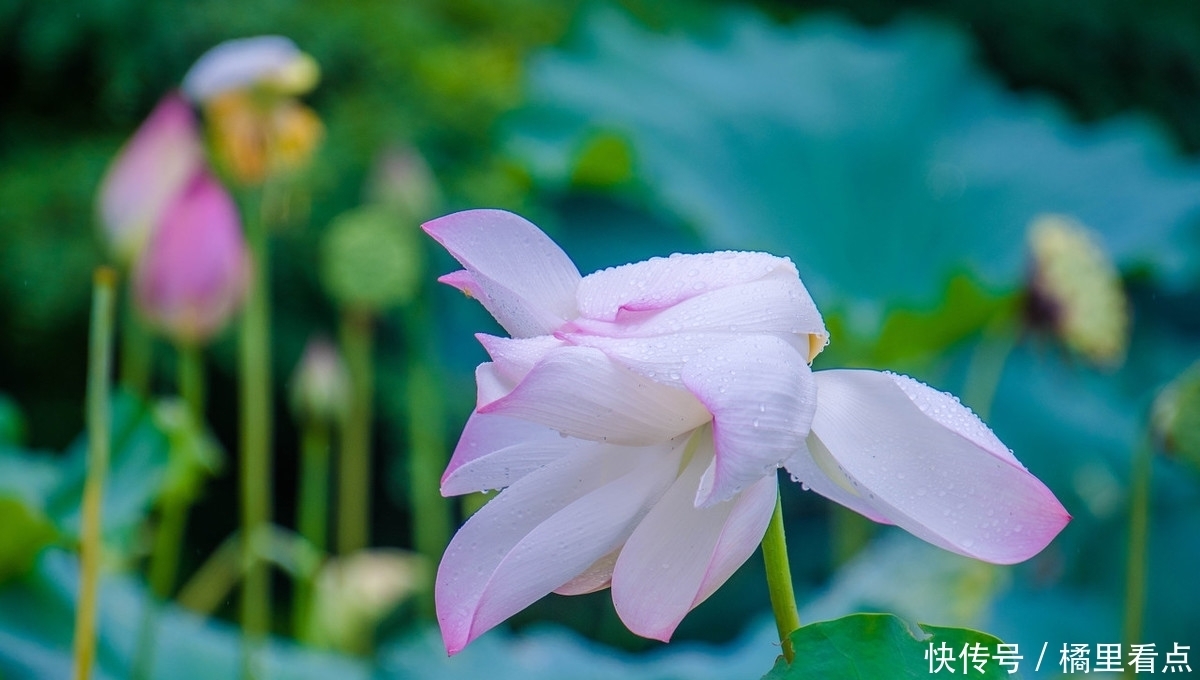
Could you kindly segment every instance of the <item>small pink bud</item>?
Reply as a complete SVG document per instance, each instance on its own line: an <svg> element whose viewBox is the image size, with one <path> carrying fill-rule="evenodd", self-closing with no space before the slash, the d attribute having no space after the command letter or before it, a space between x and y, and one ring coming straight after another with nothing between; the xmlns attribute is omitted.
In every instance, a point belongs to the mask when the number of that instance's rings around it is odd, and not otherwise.
<svg viewBox="0 0 1200 680"><path fill-rule="evenodd" d="M187 343L203 343L222 328L236 311L246 290L250 264L236 208L230 196L206 169L194 174L187 186L166 209L137 265L134 280L136 301L142 313L155 325L174 340Z"/></svg>
<svg viewBox="0 0 1200 680"><path fill-rule="evenodd" d="M188 104L179 93L173 92L164 97L114 159L101 183L97 203L100 222L112 252L123 263L130 263L143 247L153 227L161 221L162 213L205 162L196 119Z"/></svg>

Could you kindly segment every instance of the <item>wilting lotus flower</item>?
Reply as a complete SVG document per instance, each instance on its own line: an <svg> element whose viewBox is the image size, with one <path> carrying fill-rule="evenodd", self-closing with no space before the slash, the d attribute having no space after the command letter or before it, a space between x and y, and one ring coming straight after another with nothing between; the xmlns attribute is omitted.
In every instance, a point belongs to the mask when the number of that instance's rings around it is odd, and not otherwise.
<svg viewBox="0 0 1200 680"><path fill-rule="evenodd" d="M254 88L269 88L280 94L291 95L305 94L315 86L319 78L319 67L311 57L303 52L288 38L281 36L258 36L223 42L202 55L189 70L183 81L183 89L194 102L205 103L229 92Z"/></svg>
<svg viewBox="0 0 1200 680"><path fill-rule="evenodd" d="M260 184L273 174L292 172L307 166L323 133L323 126L315 113L294 98L311 90L319 81L319 67L313 58L299 50L290 39L280 36L260 36L224 42L202 55L185 76L182 88L189 98L204 107L216 157L235 179L246 185Z"/></svg>
<svg viewBox="0 0 1200 680"><path fill-rule="evenodd" d="M184 189L164 211L161 223L155 230L137 265L134 277L135 298L139 308L148 319L174 340L191 344L202 343L222 328L236 311L242 300L248 281L249 260L236 208L231 197L206 169L194 174Z"/></svg>
<svg viewBox="0 0 1200 680"><path fill-rule="evenodd" d="M659 258L581 276L566 255L534 225L508 212L481 210L452 214L424 226L466 269L441 278L480 301L512 337L477 336L494 360L477 368L478 401L442 480L443 495L505 489L464 524L446 550L435 584L438 615L447 650L454 654L477 636L548 593L579 594L611 586L615 608L630 631L666 641L687 612L707 598L749 557L763 537L777 499L777 468L784 465L803 485L878 521L894 523L948 550L1002 564L1024 560L1044 548L1070 518L1055 498L970 411L953 398L907 377L870 371L810 371L809 363L828 341L822 320L791 261L762 253L728 252Z"/></svg>
<svg viewBox="0 0 1200 680"><path fill-rule="evenodd" d="M205 162L196 119L188 104L176 91L164 97L124 147L109 168L102 182L98 196L98 214L113 254L122 262L131 262L144 245L154 225L158 224L164 211Z"/></svg>

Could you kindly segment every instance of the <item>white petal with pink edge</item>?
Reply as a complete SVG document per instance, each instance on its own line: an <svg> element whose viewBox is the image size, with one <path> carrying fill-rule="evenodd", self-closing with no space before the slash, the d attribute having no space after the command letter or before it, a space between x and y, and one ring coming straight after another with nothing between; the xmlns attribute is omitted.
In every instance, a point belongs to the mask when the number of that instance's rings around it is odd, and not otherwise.
<svg viewBox="0 0 1200 680"><path fill-rule="evenodd" d="M602 444L563 436L559 432L535 423L494 415L473 413L468 420L441 481L441 494L447 496L506 488L534 470L560 458L595 449Z"/></svg>
<svg viewBox="0 0 1200 680"><path fill-rule="evenodd" d="M620 447L563 458L522 478L472 516L453 538L444 555L436 578L435 595L438 618L448 653L454 654L482 633L585 572L589 567L623 543L651 506L675 478L681 451L677 441L674 449L651 452Z"/></svg>
<svg viewBox="0 0 1200 680"><path fill-rule="evenodd" d="M712 414L715 459L700 481L694 503L702 505L724 501L766 476L771 475L804 445L816 406L817 390L805 358L791 345L775 336L743 336L736 341L701 354L686 365L682 373L682 382Z"/></svg>
<svg viewBox="0 0 1200 680"><path fill-rule="evenodd" d="M1047 487L1018 463L1015 457L973 413L954 399L910 378L887 373L858 370L817 371L818 404L812 425L813 439L826 449L856 496L889 521L934 544L957 553L998 564L1018 563L1040 552L1069 521L1069 515Z"/></svg>
<svg viewBox="0 0 1200 680"><path fill-rule="evenodd" d="M438 218L423 225L424 230L444 247L470 274L475 287L471 289L461 276L448 282L472 293L513 337L526 337L548 334L576 315L576 289L581 278L577 269L564 252L545 234L533 224L514 214L498 210L469 210Z"/></svg>
<svg viewBox="0 0 1200 680"><path fill-rule="evenodd" d="M509 394L479 409L479 413L492 413L539 423L570 436L596 441L637 446L659 443L680 435L708 421L710 414L690 392L663 385L647 379L612 361L600 350L582 347L564 347L549 352Z"/></svg>
<svg viewBox="0 0 1200 680"><path fill-rule="evenodd" d="M702 508L694 507L694 491L712 456L712 443L703 429L693 436L702 438L692 459L677 480L645 517L622 548L612 575L612 596L618 614L627 627L636 634L667 642L685 615L719 588L754 551L762 539L774 508L777 492L776 475L763 477L728 502Z"/></svg>
<svg viewBox="0 0 1200 680"><path fill-rule="evenodd" d="M794 265L788 260L763 253L726 251L702 254L674 254L667 258L657 257L646 261L614 267L591 274L583 279L578 288L578 306L582 316L602 321L619 321L622 314L660 310L713 290L771 277L799 278Z"/></svg>

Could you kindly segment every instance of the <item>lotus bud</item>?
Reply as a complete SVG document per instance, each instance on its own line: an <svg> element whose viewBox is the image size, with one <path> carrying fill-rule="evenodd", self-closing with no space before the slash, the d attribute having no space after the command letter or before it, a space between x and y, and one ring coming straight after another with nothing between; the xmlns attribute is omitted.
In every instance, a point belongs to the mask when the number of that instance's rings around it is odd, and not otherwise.
<svg viewBox="0 0 1200 680"><path fill-rule="evenodd" d="M159 223L163 212L181 191L189 180L204 164L204 154L195 117L187 102L176 92L164 97L110 165L100 186L97 204L99 219L113 255L124 264L131 263L143 247L153 227Z"/></svg>
<svg viewBox="0 0 1200 680"><path fill-rule="evenodd" d="M303 422L312 421L329 423L336 422L345 415L349 407L350 387L347 370L335 346L327 338L317 337L309 341L293 376L291 386L291 405L296 418Z"/></svg>
<svg viewBox="0 0 1200 680"><path fill-rule="evenodd" d="M167 209L138 263L134 278L135 298L139 309L150 322L175 341L192 344L202 344L223 328L237 310L243 298L249 279L249 259L236 208L230 196L209 172L203 171L194 175L185 189Z"/></svg>
<svg viewBox="0 0 1200 680"><path fill-rule="evenodd" d="M321 274L324 285L332 297L344 305L378 310L410 300L418 289L423 266L417 230L399 222L393 211L381 206L366 206L342 214L330 225L321 245Z"/></svg>
<svg viewBox="0 0 1200 680"><path fill-rule="evenodd" d="M377 549L356 553L326 562L317 578L310 637L317 645L360 654L368 650L375 628L397 606L424 588L429 578L426 565L419 556L399 550Z"/></svg>
<svg viewBox="0 0 1200 680"><path fill-rule="evenodd" d="M377 159L368 191L368 200L391 207L404 217L420 222L426 220L434 213L441 201L440 190L426 159L415 149L406 147L388 150Z"/></svg>
<svg viewBox="0 0 1200 680"><path fill-rule="evenodd" d="M1122 362L1127 348L1129 335L1129 317L1128 304L1118 271L1092 232L1072 218L1061 215L1044 215L1035 219L1030 228L1031 265L1028 312L1032 324L1046 327L1059 336L1065 345L1097 365L1113 366Z"/></svg>
<svg viewBox="0 0 1200 680"><path fill-rule="evenodd" d="M1200 469L1200 362L1192 366L1160 392L1154 403L1152 414L1152 427L1158 441L1167 453Z"/></svg>

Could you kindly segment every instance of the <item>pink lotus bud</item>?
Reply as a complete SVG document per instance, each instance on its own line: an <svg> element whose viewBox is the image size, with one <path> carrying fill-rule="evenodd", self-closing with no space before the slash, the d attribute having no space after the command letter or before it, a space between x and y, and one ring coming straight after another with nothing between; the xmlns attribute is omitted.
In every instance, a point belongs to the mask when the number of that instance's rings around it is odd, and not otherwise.
<svg viewBox="0 0 1200 680"><path fill-rule="evenodd" d="M230 196L206 169L194 174L184 189L166 209L137 266L134 279L136 301L142 313L155 325L174 340L187 343L203 343L221 329L238 308L248 283L249 260L236 208Z"/></svg>
<svg viewBox="0 0 1200 680"><path fill-rule="evenodd" d="M175 91L164 97L110 165L100 187L97 204L100 221L112 252L121 262L130 263L143 247L153 227L159 223L165 209L204 163L204 153L201 145L196 119L186 101Z"/></svg>

